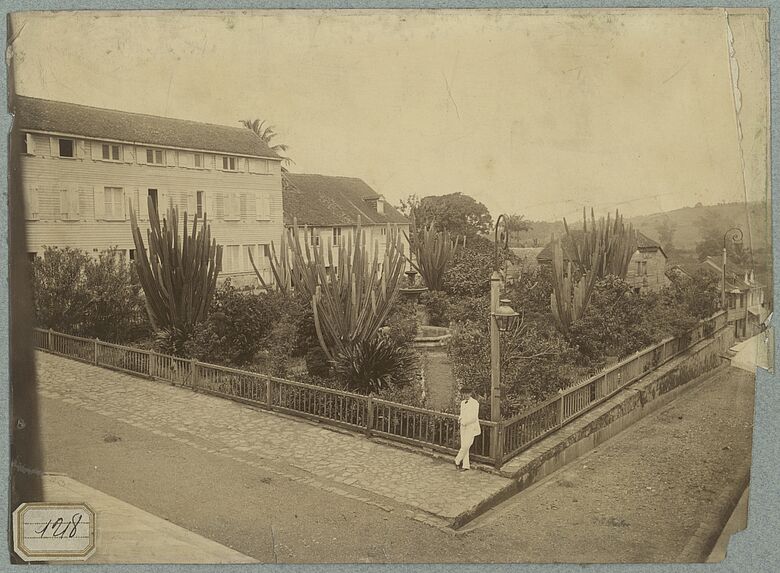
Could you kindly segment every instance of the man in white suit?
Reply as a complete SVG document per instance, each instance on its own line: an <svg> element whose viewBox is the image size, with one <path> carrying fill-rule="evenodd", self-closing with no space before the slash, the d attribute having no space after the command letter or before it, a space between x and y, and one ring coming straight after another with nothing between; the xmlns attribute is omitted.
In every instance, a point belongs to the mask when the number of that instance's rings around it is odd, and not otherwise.
<svg viewBox="0 0 780 573"><path fill-rule="evenodd" d="M476 436L481 435L481 428L479 422L479 402L473 397L473 393L470 388L461 388L461 394L463 398L460 404L460 414L459 418L460 426L460 449L455 459L455 464L462 472L470 469L469 451Z"/></svg>

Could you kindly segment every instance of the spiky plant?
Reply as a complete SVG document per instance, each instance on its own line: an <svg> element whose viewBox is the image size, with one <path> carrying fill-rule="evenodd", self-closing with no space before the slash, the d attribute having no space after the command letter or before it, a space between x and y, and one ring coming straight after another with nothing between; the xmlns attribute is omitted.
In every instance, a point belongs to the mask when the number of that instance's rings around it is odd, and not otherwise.
<svg viewBox="0 0 780 573"><path fill-rule="evenodd" d="M345 348L336 355L334 365L334 371L337 377L345 384L348 389L363 392L377 392L392 386L401 386L409 383L416 370L416 358L414 354L407 346L400 344L389 336L383 333L379 333L373 337L369 339Z"/></svg>
<svg viewBox="0 0 780 573"><path fill-rule="evenodd" d="M591 223L589 228L585 209L583 209L583 231L581 237L577 237L571 232L565 219L564 223L572 256L572 261L581 272L595 271L599 279L611 275L624 279L627 274L631 259L637 248L637 235L631 224L626 225L621 214L617 210L614 221L610 219L612 214L608 214L606 220L602 217L596 222L593 208L591 212ZM598 249L603 249L604 256L598 261L594 260L594 255Z"/></svg>
<svg viewBox="0 0 780 573"><path fill-rule="evenodd" d="M287 236L287 232L283 231L281 236L280 247L280 252L277 254L273 240L270 246L271 253L270 263L272 273L274 277L277 289L286 294L290 293L292 286L292 267L290 250L288 246ZM262 276L256 265L250 249L249 254L250 262L257 277L261 285L266 289L270 289L272 285L268 285Z"/></svg>
<svg viewBox="0 0 780 573"><path fill-rule="evenodd" d="M196 324L207 317L209 305L212 299L221 265L222 248L211 238L209 226L205 216L199 226L197 216L193 217L191 234L188 230L188 219L186 211L183 218L183 233L179 236L179 216L177 207L170 207L161 223L154 201L149 197L148 208L150 227L147 233L148 253L131 204L130 210L131 228L136 251L135 264L139 280L144 291L146 308L153 327L158 333L158 338L168 350L178 354L182 352L184 344L190 337Z"/></svg>
<svg viewBox="0 0 780 573"><path fill-rule="evenodd" d="M404 272L405 258L401 240L397 230L388 225L385 252L380 256L377 243L369 250L359 219L350 241L343 241L337 248L338 257L335 265L332 247L329 243L326 250L320 245L312 247L295 223L289 231L292 256L292 272L295 279L295 288L311 301L318 341L328 359L333 361L337 354L373 338L385 321L397 298Z"/></svg>
<svg viewBox="0 0 780 573"><path fill-rule="evenodd" d="M443 290L445 274L453 259L458 247L458 239L452 239L447 229L436 230L435 222L418 227L413 217L412 222L412 237L407 239L410 244L414 259L410 259L410 264L421 276L430 291L439 291Z"/></svg>
<svg viewBox="0 0 780 573"><path fill-rule="evenodd" d="M594 288L597 276L593 271L584 273L576 281L574 276L575 270L571 261L564 261L563 250L560 240L553 238L552 281L551 308L556 327L564 335L568 334L571 324L582 317L589 302ZM595 264L599 264L603 254L603 249L597 244L594 252L589 254Z"/></svg>

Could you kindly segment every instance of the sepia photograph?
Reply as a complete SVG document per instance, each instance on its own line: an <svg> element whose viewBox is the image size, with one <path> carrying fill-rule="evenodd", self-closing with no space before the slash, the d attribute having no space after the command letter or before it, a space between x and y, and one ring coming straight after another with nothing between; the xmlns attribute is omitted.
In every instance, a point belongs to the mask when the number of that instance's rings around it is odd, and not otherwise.
<svg viewBox="0 0 780 573"><path fill-rule="evenodd" d="M725 560L732 535L747 528L757 371L774 371L769 38L769 9L570 9L38 11L7 14L9 146L10 456L8 560L13 563L133 564L138 563L713 563Z"/></svg>

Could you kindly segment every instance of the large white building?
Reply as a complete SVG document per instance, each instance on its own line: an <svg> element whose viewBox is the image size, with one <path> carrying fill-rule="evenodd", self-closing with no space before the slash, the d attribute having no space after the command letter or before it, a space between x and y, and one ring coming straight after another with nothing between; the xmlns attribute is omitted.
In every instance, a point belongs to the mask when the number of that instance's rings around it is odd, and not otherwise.
<svg viewBox="0 0 780 573"><path fill-rule="evenodd" d="M222 276L229 276L238 284L257 282L248 257L250 251L267 279L271 280L267 256L269 242L278 241L283 229L281 158L249 129L90 107L82 105L16 96L15 121L23 138L20 162L26 211L27 246L31 257L42 252L45 246L70 247L93 253L114 247L124 251L132 260L135 248L131 234L129 208L136 210L141 224L148 221L148 197L161 208L170 205L178 206L180 213L207 215L213 236L223 247Z"/></svg>

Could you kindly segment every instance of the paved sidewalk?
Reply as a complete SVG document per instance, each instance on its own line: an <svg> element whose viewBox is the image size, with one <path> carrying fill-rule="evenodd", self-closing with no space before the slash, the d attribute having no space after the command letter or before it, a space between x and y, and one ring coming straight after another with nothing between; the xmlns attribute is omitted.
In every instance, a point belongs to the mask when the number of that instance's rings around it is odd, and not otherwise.
<svg viewBox="0 0 780 573"><path fill-rule="evenodd" d="M97 545L95 553L86 561L90 564L104 563L256 563L256 560L185 529L63 475L49 474L43 476L42 482L45 501L61 503L86 503L96 514L96 535Z"/></svg>
<svg viewBox="0 0 780 573"><path fill-rule="evenodd" d="M447 523L510 483L506 478L480 471L457 472L451 462L422 455L376 442L350 433L330 430L320 425L254 409L238 403L149 380L116 372L41 352L36 352L40 396L58 400L211 453L217 453L257 468L269 469L313 487L382 507L388 503L399 503Z"/></svg>

